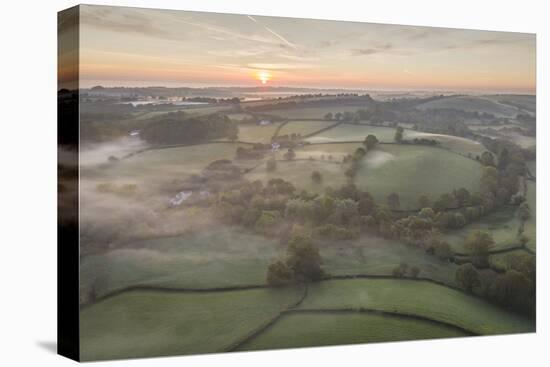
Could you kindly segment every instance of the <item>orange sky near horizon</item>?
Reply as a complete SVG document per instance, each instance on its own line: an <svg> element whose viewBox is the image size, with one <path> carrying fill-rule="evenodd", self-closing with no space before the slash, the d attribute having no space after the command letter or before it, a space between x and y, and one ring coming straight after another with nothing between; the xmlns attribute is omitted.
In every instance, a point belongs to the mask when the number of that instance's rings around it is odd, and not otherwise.
<svg viewBox="0 0 550 367"><path fill-rule="evenodd" d="M266 85L323 88L421 90L488 91L506 93L536 93L536 40L534 34L466 30L318 20L115 7L95 6L80 6L80 83L82 88L100 84L107 86L161 85L202 86L261 86L264 78Z"/></svg>

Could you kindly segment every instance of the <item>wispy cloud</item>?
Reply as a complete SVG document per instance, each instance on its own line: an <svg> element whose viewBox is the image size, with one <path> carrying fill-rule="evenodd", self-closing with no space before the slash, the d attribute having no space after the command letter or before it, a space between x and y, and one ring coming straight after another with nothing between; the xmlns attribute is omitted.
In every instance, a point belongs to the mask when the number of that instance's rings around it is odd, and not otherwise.
<svg viewBox="0 0 550 367"><path fill-rule="evenodd" d="M294 49L298 48L292 43L282 36L270 28L261 23L253 17L249 15L247 15L248 18L265 29L267 31L276 37L283 42L288 46Z"/></svg>
<svg viewBox="0 0 550 367"><path fill-rule="evenodd" d="M82 24L89 25L99 29L120 33L133 33L150 37L155 37L165 39L170 39L183 40L184 38L180 35L175 35L159 27L154 23L152 18L140 14L136 12L129 11L125 12L123 16L116 16L112 9L107 7L96 7L82 6L80 20Z"/></svg>
<svg viewBox="0 0 550 367"><path fill-rule="evenodd" d="M312 65L304 63L251 63L246 65L248 68L260 70L287 70L307 68L312 67Z"/></svg>
<svg viewBox="0 0 550 367"><path fill-rule="evenodd" d="M385 52L389 50L394 49L393 48L392 44L388 43L375 47L363 48L357 49L353 49L351 50L353 55L360 56L367 56L371 55Z"/></svg>

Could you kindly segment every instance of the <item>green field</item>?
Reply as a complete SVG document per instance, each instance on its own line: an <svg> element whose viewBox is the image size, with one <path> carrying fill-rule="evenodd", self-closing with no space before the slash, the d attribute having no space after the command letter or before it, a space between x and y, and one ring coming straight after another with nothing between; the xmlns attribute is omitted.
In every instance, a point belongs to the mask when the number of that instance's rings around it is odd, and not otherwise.
<svg viewBox="0 0 550 367"><path fill-rule="evenodd" d="M99 302L80 312L81 360L151 357L167 355L223 352L272 319L299 299L301 292L297 287L284 289L266 289L239 291L199 293L182 293L139 291L128 292Z"/></svg>
<svg viewBox="0 0 550 367"><path fill-rule="evenodd" d="M95 285L98 296L133 285L140 284L180 288L211 288L265 283L266 270L272 258L279 255L280 247L277 241L226 227L219 227L210 231L202 231L182 236L145 240L134 243L132 247L114 250L102 254L89 256L82 259L80 265L81 289L84 295L89 291L91 284Z"/></svg>
<svg viewBox="0 0 550 367"><path fill-rule="evenodd" d="M157 186L172 180L182 180L192 174L198 174L211 162L222 159L234 159L237 146L247 147L247 145L228 143L213 143L172 148L148 150L112 164L108 164L100 168L83 168L81 173L88 176L94 180L112 182L116 181L134 183L141 185L153 185ZM253 165L249 161L244 164Z"/></svg>
<svg viewBox="0 0 550 367"><path fill-rule="evenodd" d="M372 134L376 136L380 142L393 142L394 140L395 129L387 127L377 127L365 125L341 124L336 127L315 135L306 139L306 141L313 143L341 142L348 141L356 141L363 142L367 135Z"/></svg>
<svg viewBox="0 0 550 367"><path fill-rule="evenodd" d="M210 106L195 106L191 107L187 106L183 107L175 107L170 111L152 111L139 114L136 118L136 120L144 120L155 117L158 117L164 114L181 111L186 113L186 114L198 116L211 114L219 112L228 112L234 109L234 107L229 105L220 105Z"/></svg>
<svg viewBox="0 0 550 367"><path fill-rule="evenodd" d="M350 112L354 113L358 110L367 108L363 105L357 105L355 106L330 106L308 107L291 108L279 109L275 109L267 111L261 111L264 113L277 116L284 118L291 119L299 119L308 118L323 119L327 113L331 113L335 114L339 112L343 113L346 112Z"/></svg>
<svg viewBox="0 0 550 367"><path fill-rule="evenodd" d="M491 234L495 243L491 249L504 249L518 245L517 234L520 222L515 210L507 209L503 209L480 218L476 221L460 229L442 233L442 238L450 244L453 251L460 252L465 252L464 243L469 233L478 230L486 231Z"/></svg>
<svg viewBox="0 0 550 367"><path fill-rule="evenodd" d="M341 162L344 156L346 156L349 154L353 154L356 149L364 146L360 143L340 143L338 144L320 144L304 145L304 147L300 149L295 149L298 158L302 158L306 159L310 157L317 159L322 159L329 160L329 156L332 156L332 160L335 161Z"/></svg>
<svg viewBox="0 0 550 367"><path fill-rule="evenodd" d="M425 281L392 280L382 279L356 279L352 280L341 280L325 281L311 285L308 296L298 308L305 309L357 309L364 308L422 316L461 327L475 333L486 335L528 332L534 331L535 327L534 323L528 319L503 310L487 302L452 289Z"/></svg>
<svg viewBox="0 0 550 367"><path fill-rule="evenodd" d="M504 104L508 104L512 106L520 108L533 113L536 113L536 95L490 95L488 96L483 96L486 98L497 101Z"/></svg>
<svg viewBox="0 0 550 367"><path fill-rule="evenodd" d="M320 346L408 340L444 338L466 336L467 334L453 328L419 320L364 313L296 313L285 315L272 327L239 348L241 350L256 350Z"/></svg>
<svg viewBox="0 0 550 367"><path fill-rule="evenodd" d="M440 143L441 147L448 149L452 151L466 156L470 153L472 158L482 154L486 150L481 143L466 138L448 135L428 133L408 130L406 130L404 134L404 139L411 140L418 138L433 139Z"/></svg>
<svg viewBox="0 0 550 367"><path fill-rule="evenodd" d="M334 188L340 187L346 183L346 178L344 174L345 167L338 163L311 161L306 160L304 161L277 161L277 170L268 173L264 164L244 176L249 180L260 180L265 183L269 180L275 178L281 178L294 184L299 190L306 189L315 192L323 192L326 187L330 186ZM323 179L321 183L314 183L311 179L311 174L314 170L321 173Z"/></svg>
<svg viewBox="0 0 550 367"><path fill-rule="evenodd" d="M493 114L498 117L514 117L518 114L518 109L509 105L500 103L500 102L480 96L453 96L426 102L416 107L420 109L424 110L429 109L454 109L468 111L476 111L480 113L488 113Z"/></svg>
<svg viewBox="0 0 550 367"><path fill-rule="evenodd" d="M237 112L235 113L231 113L225 114L232 120L237 121L241 121L245 119L252 118L253 116L247 113L243 113Z"/></svg>
<svg viewBox="0 0 550 367"><path fill-rule="evenodd" d="M435 199L440 195L462 187L466 188L472 192L477 191L482 168L477 162L447 151L432 147L404 145L379 145L377 149L368 153L356 178L356 184L361 188L371 193L379 203L385 203L387 195L395 191L400 197L401 208L408 208L413 209L418 207L417 200L420 195L426 194Z"/></svg>
<svg viewBox="0 0 550 367"><path fill-rule="evenodd" d="M279 132L278 135L282 135L299 134L303 136L307 135L330 126L335 124L335 121L315 120L309 120L303 121L297 120L293 120L284 125Z"/></svg>
<svg viewBox="0 0 550 367"><path fill-rule="evenodd" d="M239 127L238 137L240 141L254 143L270 143L271 139L274 135L280 123L272 123L268 125L264 126L259 125L251 123L247 123L245 124L239 124L238 129Z"/></svg>
<svg viewBox="0 0 550 367"><path fill-rule="evenodd" d="M362 236L351 241L335 242L329 241L325 244L319 245L323 261L323 268L331 275L368 274L373 275L392 275L393 269L403 262L411 267L416 265L420 270L419 276L426 277L449 284L454 284L456 265L452 263L442 261L431 255L426 254L423 249L407 245L401 242L372 236Z"/></svg>

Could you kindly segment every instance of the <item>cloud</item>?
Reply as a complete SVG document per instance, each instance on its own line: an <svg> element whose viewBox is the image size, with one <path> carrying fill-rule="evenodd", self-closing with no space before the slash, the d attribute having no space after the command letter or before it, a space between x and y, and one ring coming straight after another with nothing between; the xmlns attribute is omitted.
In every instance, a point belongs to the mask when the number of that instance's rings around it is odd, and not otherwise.
<svg viewBox="0 0 550 367"><path fill-rule="evenodd" d="M251 63L246 65L247 68L258 70L288 70L306 68L312 67L313 65L302 63Z"/></svg>
<svg viewBox="0 0 550 367"><path fill-rule="evenodd" d="M357 49L353 49L351 50L353 55L358 56L367 56L371 55L385 52L390 50L393 48L392 44L388 43L385 44L377 47L376 47Z"/></svg>
<svg viewBox="0 0 550 367"><path fill-rule="evenodd" d="M253 17L249 15L246 16L255 23L259 25L283 42L288 46L294 49L298 48L292 43L282 36L270 28L261 23Z"/></svg>
<svg viewBox="0 0 550 367"><path fill-rule="evenodd" d="M152 17L143 15L131 10L127 9L121 14L115 13L112 8L107 7L95 6L91 7L87 6L82 6L80 20L82 24L88 25L100 29L120 33L133 33L151 37L155 37L165 39L170 39L183 40L181 35L174 35L159 27L153 22Z"/></svg>

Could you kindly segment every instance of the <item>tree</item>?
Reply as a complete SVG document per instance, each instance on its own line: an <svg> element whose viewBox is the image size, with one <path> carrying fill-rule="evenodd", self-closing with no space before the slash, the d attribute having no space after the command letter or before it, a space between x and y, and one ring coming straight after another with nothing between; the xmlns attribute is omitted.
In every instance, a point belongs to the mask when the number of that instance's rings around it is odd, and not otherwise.
<svg viewBox="0 0 550 367"><path fill-rule="evenodd" d="M238 130L230 132L228 136L229 140L233 142L237 140L238 140Z"/></svg>
<svg viewBox="0 0 550 367"><path fill-rule="evenodd" d="M388 207L393 210L395 210L399 209L400 205L400 201L399 196L397 193L393 192L388 195L387 200Z"/></svg>
<svg viewBox="0 0 550 367"><path fill-rule="evenodd" d="M372 196L367 192L362 192L359 199L358 206L358 210L361 215L371 215L376 207L376 204Z"/></svg>
<svg viewBox="0 0 550 367"><path fill-rule="evenodd" d="M531 216L530 208L527 202L523 202L518 208L518 215L521 220L524 221L528 220Z"/></svg>
<svg viewBox="0 0 550 367"><path fill-rule="evenodd" d="M396 129L394 137L394 139L397 143L401 143L403 139L403 134L404 130L403 127L399 126Z"/></svg>
<svg viewBox="0 0 550 367"><path fill-rule="evenodd" d="M433 220L435 216L435 213L432 208L426 207L420 210L419 215L422 218L426 219Z"/></svg>
<svg viewBox="0 0 550 367"><path fill-rule="evenodd" d="M276 170L277 168L277 163L275 159L273 157L266 162L266 169L268 172L272 172Z"/></svg>
<svg viewBox="0 0 550 367"><path fill-rule="evenodd" d="M365 145L366 150L369 151L375 148L379 141L375 135L369 134L365 139L363 143L363 145Z"/></svg>
<svg viewBox="0 0 550 367"><path fill-rule="evenodd" d="M256 231L266 234L276 234L277 228L281 221L281 212L274 210L270 210L268 211L264 210L256 221L255 226Z"/></svg>
<svg viewBox="0 0 550 367"><path fill-rule="evenodd" d="M420 272L420 269L416 266L412 266L410 269L410 271L411 277L416 278L417 278Z"/></svg>
<svg viewBox="0 0 550 367"><path fill-rule="evenodd" d="M499 177L498 172L496 168L491 166L488 166L483 169L482 174L480 181L480 188L481 192L485 195L489 193L493 193L494 194L497 190L499 186Z"/></svg>
<svg viewBox="0 0 550 367"><path fill-rule="evenodd" d="M456 270L455 275L455 280L460 286L466 290L471 293L475 287L477 287L481 285L480 277L478 272L472 264L468 263L462 265Z"/></svg>
<svg viewBox="0 0 550 367"><path fill-rule="evenodd" d="M454 216L454 223L453 227L456 228L461 228L465 226L466 224L466 220L463 214L461 213L455 213Z"/></svg>
<svg viewBox="0 0 550 367"><path fill-rule="evenodd" d="M436 211L443 211L454 206L455 202L454 197L449 193L444 193L446 194L442 194L434 203L433 206Z"/></svg>
<svg viewBox="0 0 550 367"><path fill-rule="evenodd" d="M468 236L465 241L465 247L469 254L472 262L476 267L488 267L488 254L490 247L495 243L490 233L484 231L476 230L477 231L470 232Z"/></svg>
<svg viewBox="0 0 550 367"><path fill-rule="evenodd" d="M294 273L295 278L303 280L317 280L321 279L324 273L321 267L322 260L318 249L314 246L310 237L302 235L294 235L288 243L286 264Z"/></svg>
<svg viewBox="0 0 550 367"><path fill-rule="evenodd" d="M340 112L336 112L334 116L336 120L341 121L343 117L343 114Z"/></svg>
<svg viewBox="0 0 550 367"><path fill-rule="evenodd" d="M333 115L332 112L328 112L328 113L324 115L324 119L327 120L331 120L333 119Z"/></svg>
<svg viewBox="0 0 550 367"><path fill-rule="evenodd" d="M438 258L443 261L447 261L452 258L453 254L450 246L447 242L440 240L435 240L432 242L432 246L434 254Z"/></svg>
<svg viewBox="0 0 550 367"><path fill-rule="evenodd" d="M393 276L398 277L403 277L406 275L408 268L408 264L404 263L401 263L392 270L392 272Z"/></svg>
<svg viewBox="0 0 550 367"><path fill-rule="evenodd" d="M285 154L284 153L284 158L287 160L293 160L295 158L296 154L292 148L289 148Z"/></svg>
<svg viewBox="0 0 550 367"><path fill-rule="evenodd" d="M313 206L312 202L299 198L295 198L287 201L285 208L285 217L298 220L302 222L307 220L312 217L313 210Z"/></svg>
<svg viewBox="0 0 550 367"><path fill-rule="evenodd" d="M481 156L481 163L486 166L495 166L494 157L492 153L488 151L484 151Z"/></svg>
<svg viewBox="0 0 550 367"><path fill-rule="evenodd" d="M322 177L321 173L317 171L313 171L311 175L311 180L312 178L313 183L318 184L320 184L322 181Z"/></svg>
<svg viewBox="0 0 550 367"><path fill-rule="evenodd" d="M267 273L267 281L269 285L276 287L287 285L294 282L294 275L291 269L288 267L286 263L280 260L277 260L269 265Z"/></svg>
<svg viewBox="0 0 550 367"><path fill-rule="evenodd" d="M469 204L470 197L470 193L467 189L463 188L460 188L454 192L454 195L459 205L460 206L464 206L468 204Z"/></svg>
<svg viewBox="0 0 550 367"><path fill-rule="evenodd" d="M534 284L522 273L513 269L509 269L503 274L499 275L491 285L489 290L490 296L500 303L508 307L521 311L525 311L529 313L534 313L535 301Z"/></svg>

